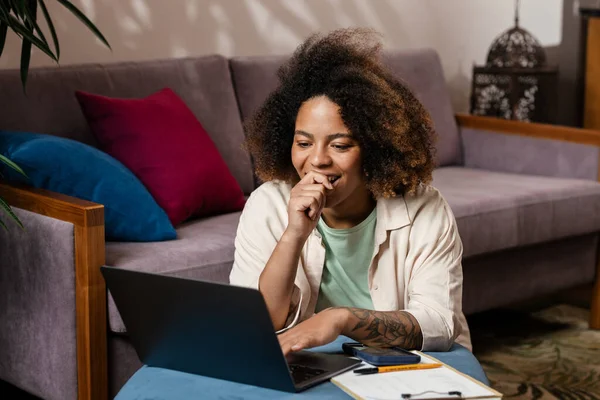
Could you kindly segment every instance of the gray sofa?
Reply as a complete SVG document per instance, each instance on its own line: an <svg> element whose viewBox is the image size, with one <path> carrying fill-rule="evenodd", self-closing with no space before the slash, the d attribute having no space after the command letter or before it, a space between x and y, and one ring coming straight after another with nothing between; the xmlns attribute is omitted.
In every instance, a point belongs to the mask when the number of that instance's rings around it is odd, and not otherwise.
<svg viewBox="0 0 600 400"><path fill-rule="evenodd" d="M454 114L439 58L432 49L386 52L384 62L415 91L432 115L439 136L434 184L442 192L454 211L464 246L464 311L470 314L594 281L600 223L600 185L597 181L599 132ZM106 292L98 267L104 263L114 266L226 282L233 259L233 244L239 212L187 222L177 228L177 240L153 243L104 243L103 206L73 198L4 182L0 184L0 195L14 205L27 230L0 231L0 378L45 399L100 398L112 397L140 365L116 308ZM178 93L206 128L246 195L256 188L249 156L240 147L244 136L242 124L276 85L275 70L287 56L225 58L217 55L203 57L105 65L88 65L32 69L25 97L16 70L0 70L0 129L31 131L67 137L96 145L75 98L75 89L117 97L142 97L167 86ZM600 298L595 299L592 319L600 326L598 305Z"/></svg>

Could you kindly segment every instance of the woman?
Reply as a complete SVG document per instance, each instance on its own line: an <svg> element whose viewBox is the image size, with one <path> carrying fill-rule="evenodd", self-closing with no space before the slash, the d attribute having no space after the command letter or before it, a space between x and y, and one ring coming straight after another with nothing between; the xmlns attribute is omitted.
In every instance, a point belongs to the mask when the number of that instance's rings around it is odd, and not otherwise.
<svg viewBox="0 0 600 400"><path fill-rule="evenodd" d="M456 341L470 349L469 331L462 310L462 246L451 210L438 191L429 185L434 167L432 142L433 128L428 113L406 86L393 77L377 60L380 45L374 32L367 30L337 30L324 37L314 35L299 47L288 62L279 70L280 86L272 93L247 126L247 146L254 159L256 173L265 183L252 193L242 214L235 241L235 259L230 278L232 284L257 288L263 295L284 354L329 343L342 334L370 346L388 347L392 346L429 351L446 351Z"/></svg>

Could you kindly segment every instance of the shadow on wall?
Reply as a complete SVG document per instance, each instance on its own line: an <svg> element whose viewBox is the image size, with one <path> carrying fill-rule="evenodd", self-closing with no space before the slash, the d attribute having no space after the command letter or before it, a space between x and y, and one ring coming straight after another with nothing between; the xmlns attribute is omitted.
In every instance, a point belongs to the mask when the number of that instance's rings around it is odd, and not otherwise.
<svg viewBox="0 0 600 400"><path fill-rule="evenodd" d="M73 18L57 2L47 3L61 42L61 65L88 62L134 61L157 58L180 57L219 53L226 56L289 53L309 35L319 30L325 32L341 27L358 26L370 26L382 33L384 42L392 41L397 43L407 36L397 10L388 0L378 1L376 7L362 0L337 1L307 0L303 2L275 0L238 0L232 1L210 0L180 0L167 2L163 0L74 0L73 3L88 15L106 36L113 48L112 54L92 37L91 33L74 22ZM53 65L44 54L34 50L32 65ZM21 53L18 44L8 38L6 53L17 56ZM10 60L0 60L0 66L17 67L17 57Z"/></svg>
<svg viewBox="0 0 600 400"><path fill-rule="evenodd" d="M494 2L484 6L470 0L450 2L399 0L204 0L72 0L74 4L85 12L99 27L113 46L112 53L104 47L56 1L47 2L61 41L61 64L99 63L219 54L226 56L289 54L309 35L317 31L327 32L340 27L363 26L373 27L382 34L384 43L389 48L411 48L434 47L440 55L448 82L454 108L459 111L467 111L470 89L471 63L481 57L481 39L502 25L497 23L498 17L512 15L512 3ZM18 68L21 46L10 34L3 56L0 60L0 68ZM54 65L43 53L34 50L31 66ZM478 19L469 17L462 23L455 23L466 15L479 15ZM477 39L466 43L465 38Z"/></svg>
<svg viewBox="0 0 600 400"><path fill-rule="evenodd" d="M459 60L459 65L454 74L446 77L452 105L454 110L458 112L468 112L470 108L471 78L471 77L464 74L463 61Z"/></svg>

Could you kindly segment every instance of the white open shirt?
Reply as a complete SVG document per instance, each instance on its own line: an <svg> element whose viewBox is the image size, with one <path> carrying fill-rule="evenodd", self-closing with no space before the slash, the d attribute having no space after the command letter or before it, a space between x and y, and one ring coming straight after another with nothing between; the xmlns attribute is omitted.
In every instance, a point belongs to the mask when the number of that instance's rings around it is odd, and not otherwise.
<svg viewBox="0 0 600 400"><path fill-rule="evenodd" d="M467 322L462 311L462 245L452 211L437 189L430 186L421 186L416 194L378 200L374 255L369 267L368 284L375 311L392 311L403 310L413 315L420 325L423 335L422 351L447 351L455 341L472 350ZM287 226L288 218L287 207L292 185L279 181L271 181L263 184L252 193L246 204L241 216L235 240L235 256L230 278L230 284L258 289L259 277ZM314 315L325 259L325 248L319 231L315 228L308 238L301 252L289 316L283 331Z"/></svg>

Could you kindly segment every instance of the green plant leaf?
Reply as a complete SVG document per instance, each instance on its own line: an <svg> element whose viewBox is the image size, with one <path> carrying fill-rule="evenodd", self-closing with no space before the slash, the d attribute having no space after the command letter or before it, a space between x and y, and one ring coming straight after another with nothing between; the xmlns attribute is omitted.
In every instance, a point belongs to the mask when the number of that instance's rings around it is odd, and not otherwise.
<svg viewBox="0 0 600 400"><path fill-rule="evenodd" d="M25 2L22 0L5 0L8 1L11 5L12 3L12 9L15 15L21 19L24 19L25 11Z"/></svg>
<svg viewBox="0 0 600 400"><path fill-rule="evenodd" d="M12 209L9 204L0 197L0 207L3 208L6 213L11 216L12 219L23 229L24 229L24 227L22 223ZM5 229L7 228L5 224L0 220L0 223L3 225Z"/></svg>
<svg viewBox="0 0 600 400"><path fill-rule="evenodd" d="M26 16L24 21L26 26L31 32L36 31L38 35L40 40L48 47L48 43L41 29L37 23L37 0L28 0L28 5L24 8Z"/></svg>
<svg viewBox="0 0 600 400"><path fill-rule="evenodd" d="M0 21L0 56L1 56L3 51L7 34L8 26L4 21Z"/></svg>
<svg viewBox="0 0 600 400"><path fill-rule="evenodd" d="M2 162L7 165L11 168L18 172L24 176L27 177L27 174L15 163L5 156L1 154L0 155L0 162Z"/></svg>
<svg viewBox="0 0 600 400"><path fill-rule="evenodd" d="M8 24L8 20L9 20L8 16L10 13L10 5L7 5L7 9L0 7L0 21L1 21Z"/></svg>
<svg viewBox="0 0 600 400"><path fill-rule="evenodd" d="M58 37L52 20L50 16L46 6L44 0L38 0L41 9L51 34L55 49L56 58L59 59L60 57L60 50ZM1 55L1 49L0 52Z"/></svg>
<svg viewBox="0 0 600 400"><path fill-rule="evenodd" d="M0 17L4 16L6 19L6 15L11 12L11 8L12 8L10 3L7 2L3 5L5 6L0 7Z"/></svg>
<svg viewBox="0 0 600 400"><path fill-rule="evenodd" d="M23 2L24 22L25 26L32 35L35 35L33 31L36 30L40 36L40 40L47 46L49 46L43 34L37 25L36 21L35 21L37 13L37 3L33 0L27 0L28 5ZM21 55L20 72L23 89L26 93L26 84L30 65L32 45L31 41L23 39L21 51Z"/></svg>
<svg viewBox="0 0 600 400"><path fill-rule="evenodd" d="M73 14L91 30L97 38L101 40L108 48L112 50L109 44L103 35L95 25L75 6L68 0L56 0Z"/></svg>
<svg viewBox="0 0 600 400"><path fill-rule="evenodd" d="M26 90L26 85L28 74L30 62L31 54L32 43L27 39L23 39L21 51L20 72L21 79L24 92Z"/></svg>
<svg viewBox="0 0 600 400"><path fill-rule="evenodd" d="M7 23L8 22L9 28L10 28L23 38L29 41L34 45L41 50L55 61L58 62L58 60L48 45L43 42L34 35L17 19L13 16L9 14Z"/></svg>

